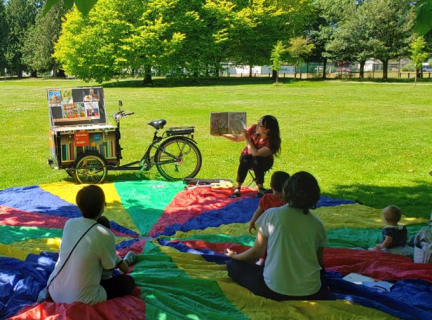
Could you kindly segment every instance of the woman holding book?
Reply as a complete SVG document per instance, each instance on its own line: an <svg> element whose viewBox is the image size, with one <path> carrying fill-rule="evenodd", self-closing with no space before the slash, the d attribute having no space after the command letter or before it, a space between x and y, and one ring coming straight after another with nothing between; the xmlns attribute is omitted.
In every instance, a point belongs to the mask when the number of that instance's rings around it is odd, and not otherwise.
<svg viewBox="0 0 432 320"><path fill-rule="evenodd" d="M254 171L258 188L257 197L262 197L265 191L263 186L264 180L264 174L272 167L274 159L274 155L278 155L281 150L281 142L279 126L276 117L269 115L265 115L256 124L244 129L241 134L221 134L226 138L232 141L237 142L245 141L246 145L243 150L240 156L240 161L237 173L236 184L234 191L230 197L235 198L241 196L241 187L247 175L249 168Z"/></svg>

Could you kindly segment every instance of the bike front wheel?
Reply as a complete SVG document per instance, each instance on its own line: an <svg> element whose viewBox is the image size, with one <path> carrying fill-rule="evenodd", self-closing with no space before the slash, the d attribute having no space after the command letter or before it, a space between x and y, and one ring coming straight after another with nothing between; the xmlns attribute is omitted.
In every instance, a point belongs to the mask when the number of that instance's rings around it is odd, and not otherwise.
<svg viewBox="0 0 432 320"><path fill-rule="evenodd" d="M95 184L102 183L105 179L107 174L107 170L105 160L100 155L96 154L83 154L79 157L78 157L74 166L75 168L74 176L75 180L79 183L88 184Z"/></svg>
<svg viewBox="0 0 432 320"><path fill-rule="evenodd" d="M201 153L195 143L190 139L183 137L175 137L168 139L161 144L156 152L154 157L158 171L165 179L172 181L195 177L198 173L201 167L202 159Z"/></svg>

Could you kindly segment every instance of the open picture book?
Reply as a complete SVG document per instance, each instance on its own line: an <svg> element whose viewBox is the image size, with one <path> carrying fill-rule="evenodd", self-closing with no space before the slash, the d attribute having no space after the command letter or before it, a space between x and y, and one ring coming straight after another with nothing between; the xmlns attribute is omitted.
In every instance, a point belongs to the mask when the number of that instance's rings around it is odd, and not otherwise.
<svg viewBox="0 0 432 320"><path fill-rule="evenodd" d="M216 113L210 113L210 126L211 124L210 131L211 135L230 134L239 134L242 130L246 128L246 112L220 112Z"/></svg>

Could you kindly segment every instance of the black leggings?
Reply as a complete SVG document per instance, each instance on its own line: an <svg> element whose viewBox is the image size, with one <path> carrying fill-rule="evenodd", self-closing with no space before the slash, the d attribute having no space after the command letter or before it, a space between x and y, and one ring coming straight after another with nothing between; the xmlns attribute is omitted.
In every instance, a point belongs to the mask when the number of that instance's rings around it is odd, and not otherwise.
<svg viewBox="0 0 432 320"><path fill-rule="evenodd" d="M264 157L254 157L251 155L241 155L237 175L236 181L242 184L245 180L249 169L253 170L255 174L257 184L264 184L264 175L266 171L270 170L273 165L274 160L272 156Z"/></svg>
<svg viewBox="0 0 432 320"><path fill-rule="evenodd" d="M328 288L325 281L325 271L321 269L321 282L322 284L320 290L314 294L306 296L290 296L277 293L270 289L265 283L263 275L264 267L255 264L255 263L232 260L227 264L228 275L237 283L251 291L253 294L278 301L293 300L324 300L328 299Z"/></svg>
<svg viewBox="0 0 432 320"><path fill-rule="evenodd" d="M131 276L127 275L117 275L107 279L103 279L100 283L102 287L106 290L107 294L107 300L112 299L118 297L120 297L131 294L135 286L135 281Z"/></svg>
<svg viewBox="0 0 432 320"><path fill-rule="evenodd" d="M102 287L106 290L107 294L107 300L112 299L118 297L120 297L131 294L135 286L134 280L131 276L127 275L117 275L107 279L102 279L100 283ZM100 224L106 227L106 228L110 229L110 223L108 218L102 216L96 221Z"/></svg>

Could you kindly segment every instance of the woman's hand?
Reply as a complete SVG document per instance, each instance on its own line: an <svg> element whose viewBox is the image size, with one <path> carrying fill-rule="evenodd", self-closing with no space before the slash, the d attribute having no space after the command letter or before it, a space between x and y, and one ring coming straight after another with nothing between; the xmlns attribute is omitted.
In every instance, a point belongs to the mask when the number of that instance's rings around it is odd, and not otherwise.
<svg viewBox="0 0 432 320"><path fill-rule="evenodd" d="M225 251L225 255L231 258L236 255L237 255L237 252L227 248Z"/></svg>
<svg viewBox="0 0 432 320"><path fill-rule="evenodd" d="M242 135L243 135L246 141L250 141L250 135L247 129L243 129L242 131Z"/></svg>

